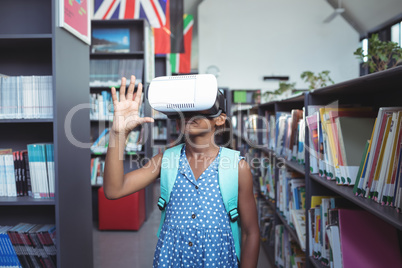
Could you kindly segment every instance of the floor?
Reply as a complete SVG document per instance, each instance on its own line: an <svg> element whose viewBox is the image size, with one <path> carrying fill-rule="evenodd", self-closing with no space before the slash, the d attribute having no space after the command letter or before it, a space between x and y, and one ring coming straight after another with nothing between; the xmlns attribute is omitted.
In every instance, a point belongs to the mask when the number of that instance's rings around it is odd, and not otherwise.
<svg viewBox="0 0 402 268"><path fill-rule="evenodd" d="M94 262L94 268L143 268L152 267L153 260L153 256L157 240L156 233L159 226L160 216L160 212L157 208L151 213L148 219L138 231L99 231L95 223L93 234ZM270 264L265 253L261 247L259 255L259 260L257 268L271 268Z"/></svg>

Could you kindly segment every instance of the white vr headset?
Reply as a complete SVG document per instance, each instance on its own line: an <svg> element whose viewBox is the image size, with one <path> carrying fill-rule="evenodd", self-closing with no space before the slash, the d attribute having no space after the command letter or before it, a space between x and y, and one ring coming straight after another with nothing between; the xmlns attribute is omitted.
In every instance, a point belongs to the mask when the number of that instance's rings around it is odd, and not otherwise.
<svg viewBox="0 0 402 268"><path fill-rule="evenodd" d="M170 118L180 118L181 114L186 117L200 115L204 115L207 117L211 118L219 116L222 112L226 114L226 100L222 93L218 90L216 77L211 74L202 74L198 75L174 76L166 76L154 78L151 82L147 92L147 96L149 103L153 109L165 114Z"/></svg>

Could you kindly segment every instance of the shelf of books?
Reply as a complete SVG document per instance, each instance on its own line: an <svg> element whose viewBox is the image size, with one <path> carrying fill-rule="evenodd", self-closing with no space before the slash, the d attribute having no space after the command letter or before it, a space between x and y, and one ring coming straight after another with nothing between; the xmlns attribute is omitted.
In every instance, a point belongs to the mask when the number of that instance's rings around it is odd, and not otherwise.
<svg viewBox="0 0 402 268"><path fill-rule="evenodd" d="M0 267L93 267L91 205L90 194L91 188L88 180L82 179L87 175L90 156L89 150L77 144L89 143L89 122L88 111L76 110L77 105L88 102L87 81L89 75L88 46L67 31L56 26L56 15L59 10L57 1L43 0L32 2L20 0L0 1L0 15L2 22L0 26L0 195ZM32 244L36 250L32 254ZM14 14L18 9L18 17Z"/></svg>
<svg viewBox="0 0 402 268"><path fill-rule="evenodd" d="M113 103L111 97L111 88L116 87L118 99L121 77L126 77L128 87L131 75L136 75L136 90L139 83L142 83L144 92L142 96L140 111L140 117L151 116L151 109L145 97L147 88L154 74L154 55L150 45L152 36L149 25L145 20L92 20L92 44L90 50L90 74L89 79L90 93L91 143L91 183L93 187L93 215L97 215L97 189L102 186L106 152L109 144L109 132L113 122ZM152 158L151 140L155 131L149 123L133 129L128 136L125 148L123 165L125 173L141 167L144 158ZM153 208L154 202L152 185L145 189L146 193L145 205L147 218ZM97 217L93 218L97 222ZM117 42L114 40L122 40Z"/></svg>
<svg viewBox="0 0 402 268"><path fill-rule="evenodd" d="M257 175L259 190L267 207L274 205L275 230L274 234L275 262L277 266L288 267L292 257L306 263L306 267L361 267L365 266L386 267L401 267L402 221L402 110L399 95L399 86L402 82L402 67L396 67L389 70L365 76L320 89L308 92L283 100L237 110L232 116L236 148L244 153L255 150L260 150L257 154L270 160L273 171ZM255 119L255 109L259 111Z"/></svg>

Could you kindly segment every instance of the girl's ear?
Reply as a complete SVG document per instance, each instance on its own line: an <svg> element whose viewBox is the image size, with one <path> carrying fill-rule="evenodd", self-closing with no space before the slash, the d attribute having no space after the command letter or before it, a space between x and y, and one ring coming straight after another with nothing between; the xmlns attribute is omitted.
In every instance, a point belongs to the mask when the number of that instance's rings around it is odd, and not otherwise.
<svg viewBox="0 0 402 268"><path fill-rule="evenodd" d="M225 113L221 113L215 120L215 124L218 126L222 126L224 125L227 118L227 115Z"/></svg>

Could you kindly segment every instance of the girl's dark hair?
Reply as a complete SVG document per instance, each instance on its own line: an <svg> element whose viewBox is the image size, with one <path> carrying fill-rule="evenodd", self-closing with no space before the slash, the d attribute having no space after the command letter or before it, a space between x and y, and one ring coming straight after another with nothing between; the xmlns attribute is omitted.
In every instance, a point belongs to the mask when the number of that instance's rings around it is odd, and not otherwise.
<svg viewBox="0 0 402 268"><path fill-rule="evenodd" d="M232 146L232 127L230 119L230 117L227 117L225 121L225 124L216 128L215 135L215 142L217 145L229 148L233 147Z"/></svg>

